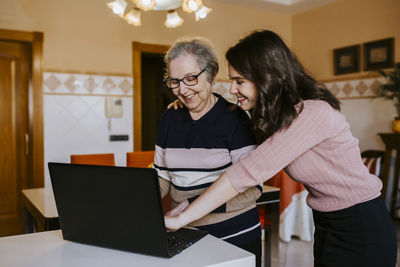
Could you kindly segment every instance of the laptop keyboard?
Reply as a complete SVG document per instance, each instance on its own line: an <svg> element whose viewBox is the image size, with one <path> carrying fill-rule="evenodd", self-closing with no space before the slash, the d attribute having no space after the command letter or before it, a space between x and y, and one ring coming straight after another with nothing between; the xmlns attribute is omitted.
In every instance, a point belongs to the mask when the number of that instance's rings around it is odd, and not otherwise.
<svg viewBox="0 0 400 267"><path fill-rule="evenodd" d="M187 240L185 238L181 237L175 235L174 232L168 232L167 237L168 235L168 249L172 250L177 248L181 246L182 244L187 243Z"/></svg>

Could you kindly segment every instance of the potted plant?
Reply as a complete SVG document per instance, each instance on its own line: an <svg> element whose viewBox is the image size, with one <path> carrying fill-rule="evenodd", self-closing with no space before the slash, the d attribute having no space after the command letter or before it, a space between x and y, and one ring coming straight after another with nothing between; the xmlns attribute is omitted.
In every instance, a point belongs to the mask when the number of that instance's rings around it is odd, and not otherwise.
<svg viewBox="0 0 400 267"><path fill-rule="evenodd" d="M386 79L385 83L381 84L377 92L377 97L383 97L392 101L394 104L397 111L397 115L393 122L393 130L398 133L400 133L400 62L395 64L395 68L391 71L378 70L379 74L380 74Z"/></svg>

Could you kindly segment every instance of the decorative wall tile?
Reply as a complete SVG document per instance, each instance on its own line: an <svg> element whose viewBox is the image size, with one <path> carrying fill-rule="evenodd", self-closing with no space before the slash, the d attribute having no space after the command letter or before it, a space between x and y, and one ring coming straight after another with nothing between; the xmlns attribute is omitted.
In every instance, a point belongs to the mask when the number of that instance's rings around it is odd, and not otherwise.
<svg viewBox="0 0 400 267"><path fill-rule="evenodd" d="M132 89L132 85L127 79L123 79L123 81L118 85L121 90L126 94L128 94Z"/></svg>
<svg viewBox="0 0 400 267"><path fill-rule="evenodd" d="M381 84L378 80L375 80L371 85L370 87L373 92L374 93L376 94L379 89L379 88Z"/></svg>
<svg viewBox="0 0 400 267"><path fill-rule="evenodd" d="M110 78L106 78L106 79L103 83L102 87L104 88L107 93L110 93L112 89L113 90L115 87L116 89L116 85Z"/></svg>
<svg viewBox="0 0 400 267"><path fill-rule="evenodd" d="M360 81L356 87L355 89L356 89L358 93L362 96L366 92L368 88L364 82L362 81Z"/></svg>
<svg viewBox="0 0 400 267"><path fill-rule="evenodd" d="M329 88L331 92L335 95L337 95L339 93L340 89L337 85L338 84L333 84L331 88Z"/></svg>
<svg viewBox="0 0 400 267"><path fill-rule="evenodd" d="M64 84L69 91L70 92L72 93L77 89L78 85L76 78L72 75L64 82Z"/></svg>
<svg viewBox="0 0 400 267"><path fill-rule="evenodd" d="M376 77L374 78L367 78L357 79L346 81L340 81L330 82L324 83L327 87L334 95L340 99L353 98L359 98L372 97L376 96L377 90L381 84L386 81L380 77Z"/></svg>
<svg viewBox="0 0 400 267"><path fill-rule="evenodd" d="M44 77L44 84L50 91L54 91L61 83L52 73L48 78Z"/></svg>
<svg viewBox="0 0 400 267"><path fill-rule="evenodd" d="M354 88L352 87L350 83L347 82L342 89L346 96L349 96Z"/></svg>
<svg viewBox="0 0 400 267"><path fill-rule="evenodd" d="M94 90L96 86L95 79L94 81L93 77L88 77L84 82L84 86L87 90L89 94L93 93Z"/></svg>
<svg viewBox="0 0 400 267"><path fill-rule="evenodd" d="M49 72L45 72L43 77L44 81L44 93L61 94L75 94L80 95L84 94L93 95L110 95L133 96L133 87L132 78L129 76L96 75L63 73Z"/></svg>

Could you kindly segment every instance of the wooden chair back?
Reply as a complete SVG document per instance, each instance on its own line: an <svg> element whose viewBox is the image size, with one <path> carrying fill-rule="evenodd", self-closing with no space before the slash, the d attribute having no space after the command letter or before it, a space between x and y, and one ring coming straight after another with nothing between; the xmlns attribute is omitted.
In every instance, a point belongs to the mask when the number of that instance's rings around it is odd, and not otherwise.
<svg viewBox="0 0 400 267"><path fill-rule="evenodd" d="M78 154L71 155L71 163L74 164L83 164L94 165L111 166L115 166L115 162L114 155L113 153L107 153L103 154L82 154L78 155Z"/></svg>
<svg viewBox="0 0 400 267"><path fill-rule="evenodd" d="M145 168L150 166L148 165L153 164L155 151L137 151L135 152L127 152L127 157L126 166L129 167L141 167Z"/></svg>

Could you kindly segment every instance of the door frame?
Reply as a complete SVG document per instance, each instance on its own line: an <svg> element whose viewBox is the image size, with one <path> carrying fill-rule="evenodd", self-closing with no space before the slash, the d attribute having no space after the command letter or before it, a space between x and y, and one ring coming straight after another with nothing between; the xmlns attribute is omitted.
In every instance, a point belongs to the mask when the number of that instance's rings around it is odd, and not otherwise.
<svg viewBox="0 0 400 267"><path fill-rule="evenodd" d="M133 127L133 151L142 151L142 78L142 70L141 53L153 53L162 54L169 50L169 46L165 45L161 45L144 43L134 41L132 44L132 56L133 78L133 116L134 120Z"/></svg>
<svg viewBox="0 0 400 267"><path fill-rule="evenodd" d="M28 97L29 97L29 140L29 151L32 151L28 158L27 174L28 173L26 188L44 187L44 161L43 122L43 91L42 87L43 83L43 40L44 34L41 32L34 32L0 29L0 41L27 43L31 45L31 77L29 77Z"/></svg>

